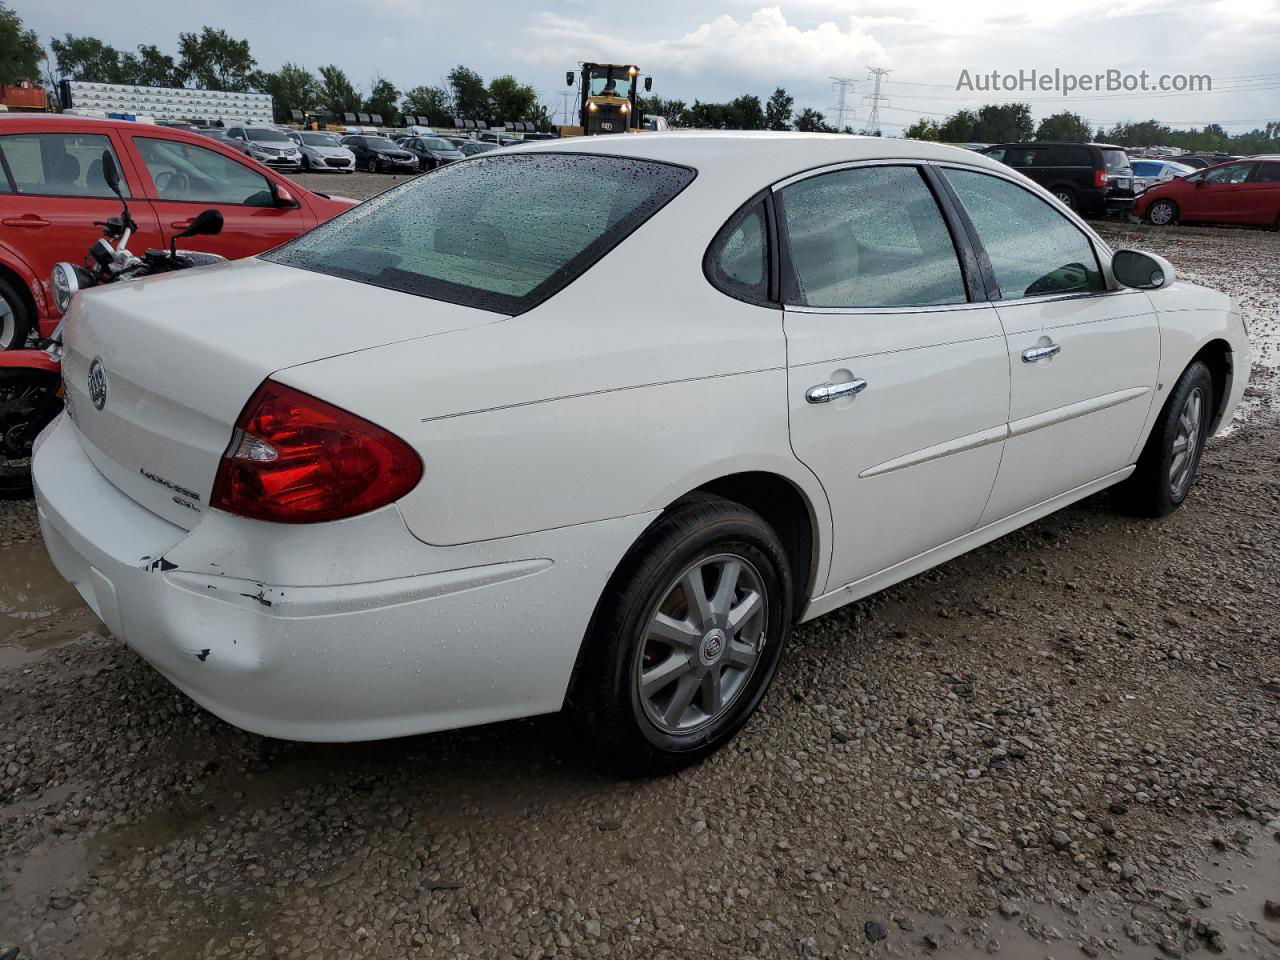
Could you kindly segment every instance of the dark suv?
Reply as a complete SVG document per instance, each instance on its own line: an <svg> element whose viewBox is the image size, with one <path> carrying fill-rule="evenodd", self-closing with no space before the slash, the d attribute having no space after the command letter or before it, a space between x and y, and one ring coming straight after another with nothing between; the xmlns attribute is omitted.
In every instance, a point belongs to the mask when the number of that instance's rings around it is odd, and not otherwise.
<svg viewBox="0 0 1280 960"><path fill-rule="evenodd" d="M349 148L355 156L357 166L371 172L393 172L416 173L419 168L417 156L385 137L373 135L348 135L341 140L341 144Z"/></svg>
<svg viewBox="0 0 1280 960"><path fill-rule="evenodd" d="M1110 210L1129 210L1134 203L1133 176L1129 158L1123 147L1108 144L1041 141L992 145L981 153L1003 162L1046 188L1065 205L1082 213L1104 213Z"/></svg>

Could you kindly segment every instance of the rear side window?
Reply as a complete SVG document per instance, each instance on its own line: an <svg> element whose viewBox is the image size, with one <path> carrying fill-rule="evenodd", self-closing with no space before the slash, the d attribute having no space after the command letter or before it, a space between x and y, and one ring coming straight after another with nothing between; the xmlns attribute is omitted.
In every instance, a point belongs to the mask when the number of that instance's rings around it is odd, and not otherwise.
<svg viewBox="0 0 1280 960"><path fill-rule="evenodd" d="M935 198L917 168L905 166L873 166L840 170L807 178L778 192L792 269L784 290L785 302L816 307L895 307L965 303L967 295L957 253Z"/></svg>
<svg viewBox="0 0 1280 960"><path fill-rule="evenodd" d="M35 195L114 198L105 178L102 157L105 150L111 153L120 171L119 162L107 136L98 134L13 134L0 137L0 160L12 179L12 187L18 193ZM121 178L121 189L125 196L130 195L127 183Z"/></svg>
<svg viewBox="0 0 1280 960"><path fill-rule="evenodd" d="M1106 288L1092 244L1078 228L1047 203L1029 191L1002 178L965 170L947 169L945 173L968 213L988 256L1004 300L1072 293L1100 292Z"/></svg>
<svg viewBox="0 0 1280 960"><path fill-rule="evenodd" d="M766 302L769 296L768 228L764 203L760 201L729 221L717 236L709 249L705 264L707 275L714 285L732 296L753 302Z"/></svg>
<svg viewBox="0 0 1280 960"><path fill-rule="evenodd" d="M1092 162L1088 148L1082 145L1060 145L1052 148L1049 152L1048 165L1059 167L1092 167Z"/></svg>
<svg viewBox="0 0 1280 960"><path fill-rule="evenodd" d="M267 260L416 295L509 314L525 312L561 290L671 200L695 178L693 170L675 165L620 157L558 153L527 153L480 157L464 163L453 164L380 195L270 253ZM619 274L614 285L625 289L628 277Z"/></svg>

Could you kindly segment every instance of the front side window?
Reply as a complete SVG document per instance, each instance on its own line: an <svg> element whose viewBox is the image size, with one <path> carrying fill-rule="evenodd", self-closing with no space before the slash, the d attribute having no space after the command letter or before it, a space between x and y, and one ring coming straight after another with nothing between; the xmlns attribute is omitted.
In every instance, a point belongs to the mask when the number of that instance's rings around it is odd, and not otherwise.
<svg viewBox="0 0 1280 960"><path fill-rule="evenodd" d="M106 182L102 158L104 151L110 152L116 163L117 171L121 169L108 137L100 134L43 134L26 133L0 136L0 154L12 180L12 189L18 193L37 195L110 198L115 197ZM121 191L126 197L130 195L127 183L121 178Z"/></svg>
<svg viewBox="0 0 1280 960"><path fill-rule="evenodd" d="M1253 165L1249 163L1241 163L1237 164L1231 164L1208 171L1204 176L1206 183L1233 184L1240 183L1247 179Z"/></svg>
<svg viewBox="0 0 1280 960"><path fill-rule="evenodd" d="M785 187L779 194L793 272L784 294L788 303L818 307L893 307L955 304L967 301L966 290L956 250L934 196L917 168L906 166L868 166L817 175Z"/></svg>
<svg viewBox="0 0 1280 960"><path fill-rule="evenodd" d="M182 142L135 136L134 141L154 183L159 200L255 206L272 206L274 202L267 178L247 166L212 150Z"/></svg>
<svg viewBox="0 0 1280 960"><path fill-rule="evenodd" d="M996 176L958 169L948 169L944 172L968 213L991 263L1003 300L1071 293L1099 292L1105 289L1105 282L1091 243L1086 235L1045 201L1022 187Z"/></svg>
<svg viewBox="0 0 1280 960"><path fill-rule="evenodd" d="M621 157L548 153L485 157L451 165L382 194L270 253L267 260L416 295L508 314L522 313L554 295L675 197L695 176L685 167ZM621 291L630 281L620 273L611 285Z"/></svg>
<svg viewBox="0 0 1280 960"><path fill-rule="evenodd" d="M763 202L757 202L744 213L730 221L720 232L710 247L706 263L708 276L716 286L733 296L751 301L766 301L769 297L767 220Z"/></svg>

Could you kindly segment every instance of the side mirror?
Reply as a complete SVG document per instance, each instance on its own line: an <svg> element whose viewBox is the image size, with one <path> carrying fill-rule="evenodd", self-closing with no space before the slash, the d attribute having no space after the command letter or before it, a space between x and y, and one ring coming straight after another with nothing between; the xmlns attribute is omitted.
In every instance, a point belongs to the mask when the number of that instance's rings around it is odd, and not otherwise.
<svg viewBox="0 0 1280 960"><path fill-rule="evenodd" d="M1118 282L1127 287L1143 290L1155 290L1170 286L1177 276L1172 265L1162 257L1140 251L1127 249L1118 251L1114 254L1111 266L1113 274Z"/></svg>
<svg viewBox="0 0 1280 960"><path fill-rule="evenodd" d="M270 189L273 202L273 206L280 208L297 208L299 205L288 189L280 185L273 180L270 183Z"/></svg>
<svg viewBox="0 0 1280 960"><path fill-rule="evenodd" d="M109 188L119 197L121 196L120 181L119 172L115 162L114 157L110 150L104 150L102 156L101 161L103 169L103 176Z"/></svg>
<svg viewBox="0 0 1280 960"><path fill-rule="evenodd" d="M566 86L573 86L575 81L575 77L573 71L566 71Z"/></svg>
<svg viewBox="0 0 1280 960"><path fill-rule="evenodd" d="M177 238L183 238L200 235L215 235L221 232L224 224L224 217L218 209L207 209L195 217L186 229L177 234Z"/></svg>
<svg viewBox="0 0 1280 960"><path fill-rule="evenodd" d="M652 76L646 76L644 82L644 88L646 92L650 92L652 90L653 80Z"/></svg>

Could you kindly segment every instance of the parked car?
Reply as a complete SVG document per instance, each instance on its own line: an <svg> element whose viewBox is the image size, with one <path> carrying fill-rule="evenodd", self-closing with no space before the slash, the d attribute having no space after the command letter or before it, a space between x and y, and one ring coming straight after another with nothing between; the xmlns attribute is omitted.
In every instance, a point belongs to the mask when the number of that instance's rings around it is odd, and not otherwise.
<svg viewBox="0 0 1280 960"><path fill-rule="evenodd" d="M1163 226L1180 222L1200 222L1280 227L1280 155L1253 157L1200 170L1189 175L1154 186L1139 198L1134 213L1156 225Z"/></svg>
<svg viewBox="0 0 1280 960"><path fill-rule="evenodd" d="M728 132L562 140L471 159L409 182L259 258L77 295L67 319L64 369L69 416L45 432L33 460L40 521L52 560L111 629L200 704L236 725L278 738L348 741L409 734L574 708L603 757L636 770L664 770L701 758L729 740L762 702L792 624L829 612L1115 484L1129 508L1156 517L1178 508L1191 490L1207 437L1228 420L1246 387L1251 351L1238 308L1226 295L1183 281L1162 257L1111 248L1077 216L1007 167L962 149L911 141L805 135L765 137ZM662 283L619 288L638 266Z"/></svg>
<svg viewBox="0 0 1280 960"><path fill-rule="evenodd" d="M216 208L224 215L224 229L216 236L194 238L183 246L232 258L245 257L276 246L351 207L356 201L311 192L213 139L168 127L65 115L0 113L0 254L0 298L6 318L0 328L0 348L22 347L31 331L48 337L59 317L47 282L56 261L79 258L101 232L95 223L120 214L120 205L103 176L102 154L108 149L114 156L133 218L138 224L132 248L163 247L203 209Z"/></svg>
<svg viewBox="0 0 1280 960"><path fill-rule="evenodd" d="M1154 185L1181 176L1193 173L1195 168L1166 160L1141 158L1131 160L1134 192L1139 195Z"/></svg>
<svg viewBox="0 0 1280 960"><path fill-rule="evenodd" d="M354 153L347 147L343 145L336 134L318 131L294 131L289 134L290 139L297 145L301 156L301 166L304 171L335 171L347 173L354 173L356 161Z"/></svg>
<svg viewBox="0 0 1280 960"><path fill-rule="evenodd" d="M1196 169L1202 169L1206 167L1237 160L1242 158L1234 155L1224 154L1184 154L1166 158Z"/></svg>
<svg viewBox="0 0 1280 960"><path fill-rule="evenodd" d="M997 144L979 152L1004 163L1045 187L1068 208L1084 213L1098 214L1131 208L1134 197L1131 163L1123 147L1105 144L1042 141L1038 142Z"/></svg>
<svg viewBox="0 0 1280 960"><path fill-rule="evenodd" d="M476 141L463 141L458 144L458 149L466 159L467 158L489 152L498 149L498 145Z"/></svg>
<svg viewBox="0 0 1280 960"><path fill-rule="evenodd" d="M418 161L419 169L423 171L432 170L449 163L464 159L464 154L453 144L446 140L436 137L410 136L397 141L402 148L414 154Z"/></svg>
<svg viewBox="0 0 1280 960"><path fill-rule="evenodd" d="M229 137L226 128L208 127L206 128L197 128L194 132L223 144L245 155L249 155L249 147L246 141Z"/></svg>
<svg viewBox="0 0 1280 960"><path fill-rule="evenodd" d="M228 138L240 141L246 145L248 156L267 166L292 172L301 168L301 155L296 144L283 132L275 127L259 126L233 126L226 129Z"/></svg>
<svg viewBox="0 0 1280 960"><path fill-rule="evenodd" d="M351 150L359 167L371 172L398 172L411 173L418 171L418 160L415 154L398 145L386 137L366 135L351 135L343 138L341 143Z"/></svg>

